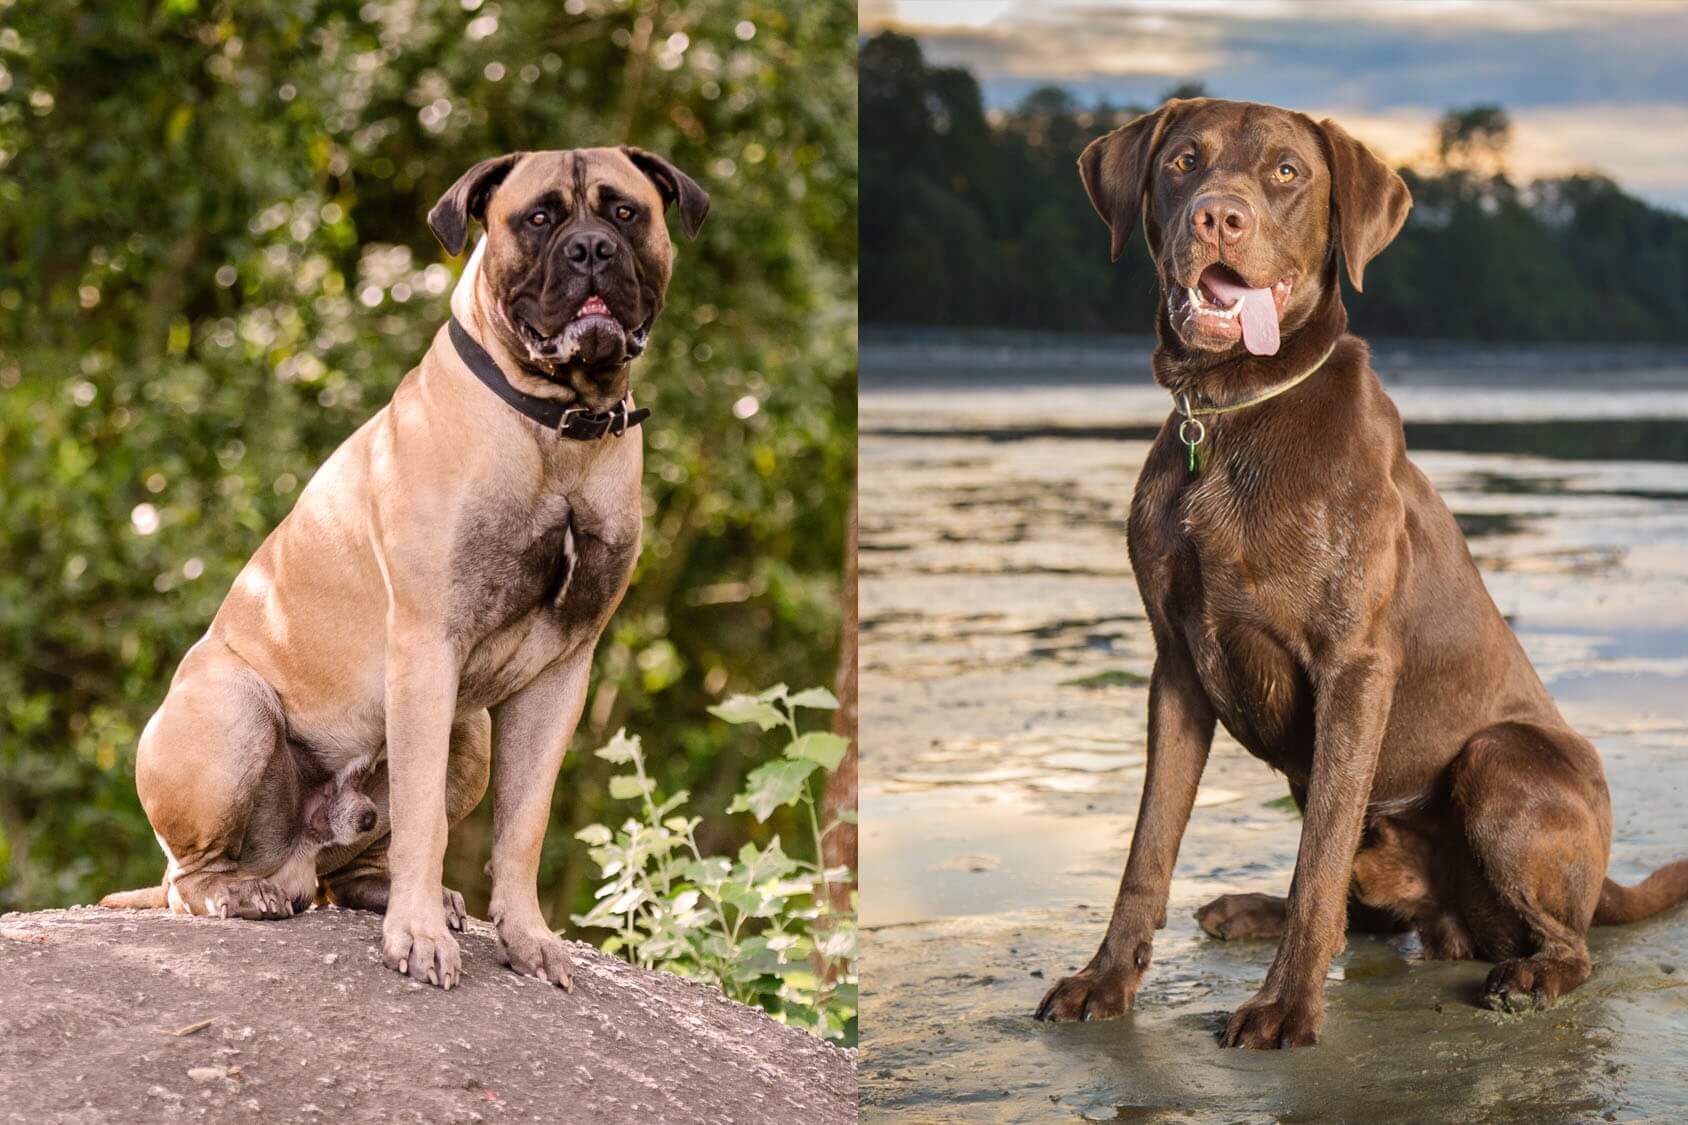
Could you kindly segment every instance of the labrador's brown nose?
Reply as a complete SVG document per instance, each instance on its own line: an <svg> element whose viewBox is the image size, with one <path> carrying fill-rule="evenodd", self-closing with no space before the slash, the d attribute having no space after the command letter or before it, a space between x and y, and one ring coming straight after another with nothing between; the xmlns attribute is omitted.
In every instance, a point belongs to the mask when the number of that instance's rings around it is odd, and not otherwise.
<svg viewBox="0 0 1688 1125"><path fill-rule="evenodd" d="M1214 246L1237 244L1247 236L1253 227L1253 216L1249 205L1237 195L1209 194L1196 197L1191 206L1191 220L1195 233L1202 241Z"/></svg>

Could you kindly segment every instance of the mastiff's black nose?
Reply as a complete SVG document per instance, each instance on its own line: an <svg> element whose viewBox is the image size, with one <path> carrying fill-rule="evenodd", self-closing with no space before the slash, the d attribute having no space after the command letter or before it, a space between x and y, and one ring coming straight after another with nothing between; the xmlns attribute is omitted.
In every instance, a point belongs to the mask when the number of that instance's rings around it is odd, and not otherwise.
<svg viewBox="0 0 1688 1125"><path fill-rule="evenodd" d="M563 246L564 255L571 264L591 270L597 263L609 261L616 253L616 241L606 233L589 230L581 230L568 235Z"/></svg>

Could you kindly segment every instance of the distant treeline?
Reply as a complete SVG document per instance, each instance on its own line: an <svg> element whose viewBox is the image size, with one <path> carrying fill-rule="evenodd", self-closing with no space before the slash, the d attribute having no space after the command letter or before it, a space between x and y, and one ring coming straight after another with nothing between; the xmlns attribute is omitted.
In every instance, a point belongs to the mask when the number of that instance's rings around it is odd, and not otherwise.
<svg viewBox="0 0 1688 1125"><path fill-rule="evenodd" d="M1115 266L1108 263L1106 230L1093 213L1076 174L1076 157L1088 141L1145 111L1138 106L1080 106L1060 88L1037 89L1012 111L987 117L978 84L966 69L927 66L915 39L885 32L864 43L860 58L861 200L861 317L864 322L1135 332L1152 332L1157 282L1139 239ZM1355 330L1372 335L1497 340L1635 340L1688 343L1688 218L1652 207L1600 175L1580 174L1516 185L1505 173L1509 123L1499 106L1451 109L1430 138L1429 169L1402 169L1416 202L1403 235L1366 271L1367 292L1348 303ZM1190 96L1200 87L1181 87L1167 96Z"/></svg>

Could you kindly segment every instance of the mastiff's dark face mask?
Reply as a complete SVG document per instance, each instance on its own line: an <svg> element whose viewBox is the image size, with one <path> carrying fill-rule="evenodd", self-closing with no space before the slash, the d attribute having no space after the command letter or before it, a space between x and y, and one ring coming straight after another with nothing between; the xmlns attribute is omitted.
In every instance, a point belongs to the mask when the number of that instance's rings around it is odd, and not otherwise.
<svg viewBox="0 0 1688 1125"><path fill-rule="evenodd" d="M450 252L463 251L470 219L483 222L488 236L481 266L494 307L489 325L512 355L539 374L557 381L608 385L645 347L670 277L673 251L665 220L666 208L676 205L684 233L694 236L708 211L709 198L691 178L660 157L630 147L510 154L481 162L466 172L429 213L430 226Z"/></svg>

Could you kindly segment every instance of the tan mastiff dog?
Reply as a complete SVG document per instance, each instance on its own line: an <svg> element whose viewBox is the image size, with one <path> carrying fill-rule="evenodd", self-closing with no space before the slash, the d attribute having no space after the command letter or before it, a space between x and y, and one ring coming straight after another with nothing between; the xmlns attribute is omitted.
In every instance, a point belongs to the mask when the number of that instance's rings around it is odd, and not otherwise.
<svg viewBox="0 0 1688 1125"><path fill-rule="evenodd" d="M108 897L108 906L168 905L180 913L257 918L288 917L321 895L342 906L385 911L383 960L399 972L449 989L459 979L463 900L441 886L447 834L495 781L491 911L504 957L514 970L569 986L569 958L541 912L535 882L556 776L585 702L594 646L624 592L640 546L642 453L628 378L664 300L673 254L664 213L673 204L689 237L708 211L707 194L665 159L627 147L510 154L473 166L430 212L429 225L453 254L462 252L472 219L487 231L452 299L453 316L386 405L332 454L235 581L208 632L186 656L138 745L138 793L168 861L162 888ZM378 814L348 845L300 847L324 794L361 778Z"/></svg>

